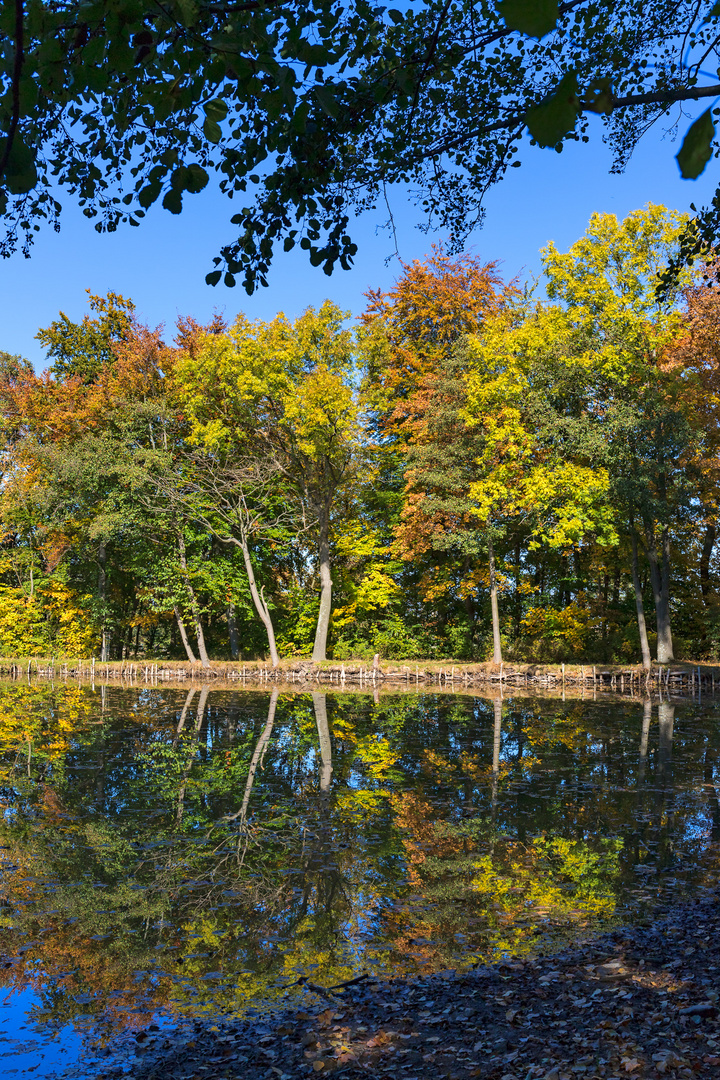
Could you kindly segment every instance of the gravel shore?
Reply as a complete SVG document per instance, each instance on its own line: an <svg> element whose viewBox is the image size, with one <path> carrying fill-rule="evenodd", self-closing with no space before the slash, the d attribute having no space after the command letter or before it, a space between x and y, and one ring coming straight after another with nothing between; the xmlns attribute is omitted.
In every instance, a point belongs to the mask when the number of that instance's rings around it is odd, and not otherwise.
<svg viewBox="0 0 720 1080"><path fill-rule="evenodd" d="M150 1030L135 1033L131 1064L104 1071L105 1080L131 1075L139 1080L286 1080L332 1073L348 1078L395 1077L404 1080L487 1078L501 1080L608 1080L613 1077L720 1078L720 1023L717 1005L720 992L720 896L716 894L681 908L650 927L624 928L554 955L508 962L463 973L445 972L425 977L379 981L370 976L332 990L305 985L303 1006L237 1021L194 1022L172 1034Z"/></svg>

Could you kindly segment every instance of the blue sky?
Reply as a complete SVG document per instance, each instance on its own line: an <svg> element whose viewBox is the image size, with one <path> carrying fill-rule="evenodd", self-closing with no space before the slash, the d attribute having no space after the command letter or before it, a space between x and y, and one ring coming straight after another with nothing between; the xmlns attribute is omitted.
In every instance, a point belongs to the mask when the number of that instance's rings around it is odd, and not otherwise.
<svg viewBox="0 0 720 1080"><path fill-rule="evenodd" d="M327 297L356 314L364 307L363 293L370 287L388 287L398 274L398 261L384 262L394 246L387 233L377 228L387 215L381 210L356 221L353 233L360 248L352 271L337 270L330 278L309 264L303 252L278 253L267 287L249 298L241 288L207 287L203 281L221 245L234 237L234 227L228 222L236 206L208 189L199 196L187 197L183 214L175 217L156 204L140 228L127 228L110 235L98 235L91 224L60 195L66 206L60 234L41 232L29 261L18 255L0 262L0 349L26 356L40 369L45 366L43 351L34 337L38 328L49 324L61 310L74 319L86 312L86 288L101 294L111 289L133 298L143 321L171 328L180 313L206 321L216 308L232 318L241 310L253 318L269 318L282 309L290 318ZM609 174L611 155L601 140L598 122L590 145L567 144L562 154L527 145L522 152L522 168L516 169L488 196L486 225L472 234L467 247L483 259L499 261L506 277L536 275L539 271L539 249L551 239L563 251L582 234L593 211L613 212L620 217L652 201L685 211L691 202L701 205L710 199L718 179L714 160L698 182L682 181L674 157L680 144L651 131L621 177ZM441 236L418 231L422 216L401 190L390 197L398 233L400 256L405 260L423 256Z"/></svg>

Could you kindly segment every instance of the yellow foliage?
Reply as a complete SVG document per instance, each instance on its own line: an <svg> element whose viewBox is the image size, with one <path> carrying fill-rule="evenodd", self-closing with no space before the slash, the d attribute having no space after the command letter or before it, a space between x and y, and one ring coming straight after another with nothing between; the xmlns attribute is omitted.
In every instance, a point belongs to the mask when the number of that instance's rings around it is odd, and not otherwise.
<svg viewBox="0 0 720 1080"><path fill-rule="evenodd" d="M90 597L80 597L61 580L56 578L50 578L38 591L43 600L43 604L48 616L55 627L54 651L56 655L76 657L88 657L95 654L99 647L99 636L93 622L91 613L88 608Z"/></svg>
<svg viewBox="0 0 720 1080"><path fill-rule="evenodd" d="M344 584L350 602L335 609L332 615L332 626L336 629L352 624L373 612L385 610L401 595L400 585L386 572L385 562L390 550L381 540L378 534L363 521L346 518L340 522L334 531L333 536L337 558L351 568L365 563L361 577L356 583L349 579Z"/></svg>
<svg viewBox="0 0 720 1080"><path fill-rule="evenodd" d="M51 640L48 626L43 616L43 611L36 595L31 597L19 589L0 587L0 654L6 657L18 657L32 655L47 655L51 648Z"/></svg>
<svg viewBox="0 0 720 1080"><path fill-rule="evenodd" d="M565 643L573 652L581 654L587 643L588 637L596 628L596 619L586 605L584 596L580 593L573 602L562 609L543 607L531 608L522 620L522 630L528 635L535 638L543 638Z"/></svg>
<svg viewBox="0 0 720 1080"><path fill-rule="evenodd" d="M376 779L384 779L388 771L397 761L402 754L386 739L373 734L365 736L358 740L356 746L357 756L372 777Z"/></svg>
<svg viewBox="0 0 720 1080"><path fill-rule="evenodd" d="M7 657L46 656L91 656L96 649L98 638L87 603L87 598L81 598L60 579L53 577L42 583L31 597L21 589L0 586L0 655Z"/></svg>
<svg viewBox="0 0 720 1080"><path fill-rule="evenodd" d="M601 850L595 852L584 841L538 837L529 845L511 844L503 851L485 855L475 861L475 874L471 885L475 892L484 895L502 922L514 923L520 914L532 908L535 917L540 916L553 922L582 921L609 917L615 909L615 896L608 888L607 877L618 873L618 858L623 841L607 841Z"/></svg>

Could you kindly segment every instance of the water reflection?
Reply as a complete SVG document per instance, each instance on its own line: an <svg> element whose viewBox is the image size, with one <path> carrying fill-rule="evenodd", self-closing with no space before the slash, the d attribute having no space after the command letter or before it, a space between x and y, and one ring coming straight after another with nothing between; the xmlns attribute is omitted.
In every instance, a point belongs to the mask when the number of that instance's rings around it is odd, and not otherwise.
<svg viewBox="0 0 720 1080"><path fill-rule="evenodd" d="M64 1024L91 1025L95 1040L149 1022L159 1011L171 1015L221 1009L239 1013L257 1001L277 1000L302 975L332 984L369 969L384 972L429 971L549 947L564 937L653 910L716 881L720 819L717 783L718 722L712 701L698 704L469 697L249 693L203 688L184 690L0 684L0 795L3 804L0 939L5 987L37 996L31 1019L47 1032Z"/></svg>

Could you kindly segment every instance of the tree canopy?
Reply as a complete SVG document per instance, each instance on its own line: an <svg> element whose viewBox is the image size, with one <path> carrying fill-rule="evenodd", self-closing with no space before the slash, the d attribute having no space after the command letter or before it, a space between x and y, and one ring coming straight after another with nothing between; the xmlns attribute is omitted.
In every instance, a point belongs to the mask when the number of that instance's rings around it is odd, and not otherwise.
<svg viewBox="0 0 720 1080"><path fill-rule="evenodd" d="M233 286L239 277L248 292L265 283L274 252L299 246L326 272L350 265L358 247L350 223L354 213L383 205L393 184L409 186L429 224L444 228L457 250L482 217L485 192L521 161L524 140L560 150L568 140L589 141L591 113L600 115L620 171L640 138L658 120L687 127L682 104L706 98L712 104L687 128L677 160L683 177L697 177L714 154L717 75L720 6L689 0L420 0L385 9L366 0L245 0L172 0L164 5L138 0L100 2L13 0L0 9L0 209L7 228L0 249L7 256L19 246L26 252L43 221L58 228L63 188L102 231L139 223L155 202L178 215L185 199L212 183L240 203L230 219L234 228L206 280ZM680 265L714 242L720 213L720 193L687 230L674 262Z"/></svg>
<svg viewBox="0 0 720 1080"><path fill-rule="evenodd" d="M545 299L516 282L502 282L497 265L440 251L405 267L387 292L372 291L356 325L330 301L291 320L280 314L267 321L180 318L173 340L139 322L128 299L89 297L93 314L77 323L63 317L40 332L53 366L40 376L19 357L0 354L1 489L0 494L0 655L181 656L208 666L213 658L358 658L633 659L715 656L720 645L716 530L720 495L720 327L717 265L683 271L673 289L659 296L657 282L678 252L687 218L656 205L617 218L594 214L585 232L567 251L543 249Z"/></svg>

